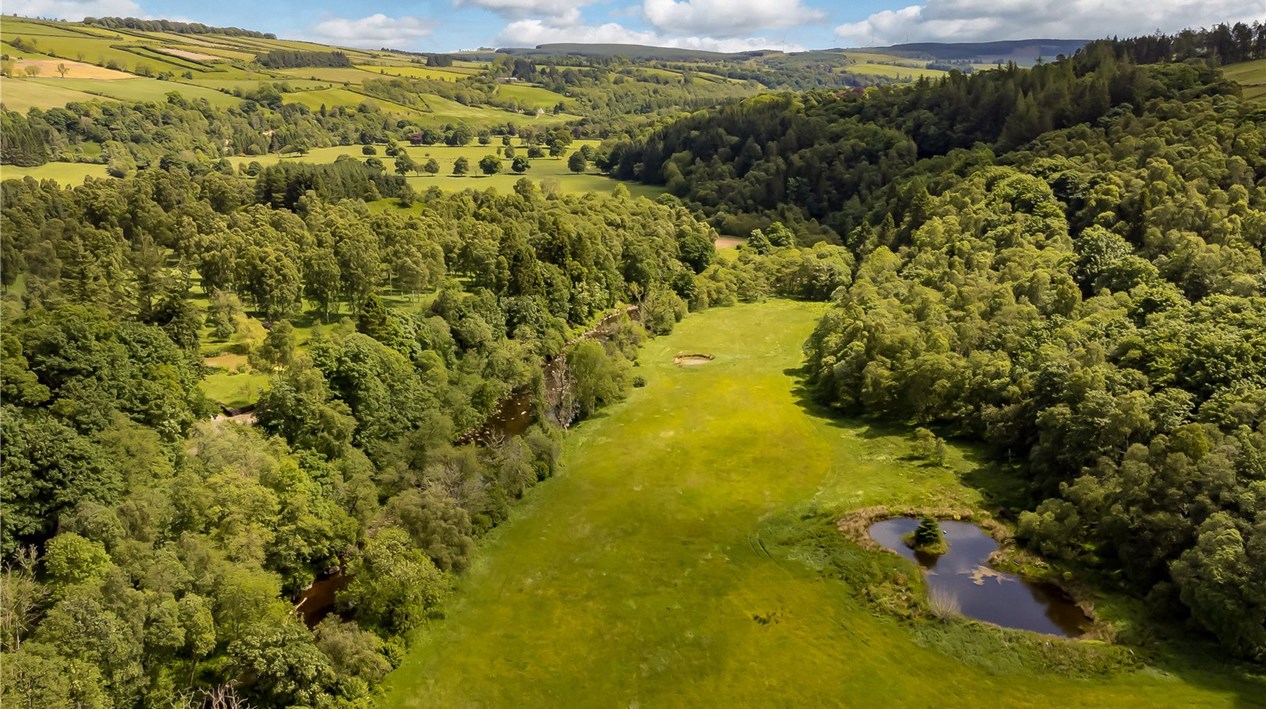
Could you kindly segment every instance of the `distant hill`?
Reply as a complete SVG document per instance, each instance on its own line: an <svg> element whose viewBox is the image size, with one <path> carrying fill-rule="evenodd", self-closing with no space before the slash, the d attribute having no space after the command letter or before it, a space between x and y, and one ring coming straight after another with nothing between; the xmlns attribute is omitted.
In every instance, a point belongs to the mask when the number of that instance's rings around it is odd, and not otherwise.
<svg viewBox="0 0 1266 709"><path fill-rule="evenodd" d="M507 48L497 49L498 53L529 56L548 55L561 55L607 57L618 56L633 59L669 61L698 61L731 59L762 55L762 51L735 53L724 53L699 50L627 44L552 43L539 45L533 48Z"/></svg>
<svg viewBox="0 0 1266 709"><path fill-rule="evenodd" d="M790 53L791 57L825 53L860 52L927 61L964 62L987 64L1012 61L1024 65L1031 65L1039 58L1052 60L1059 54L1071 55L1090 41L1081 39L1026 39L1004 41L960 43L913 43L858 49L832 49ZM551 43L529 48L510 47L497 49L497 53L529 57L556 56L610 57L618 56L636 60L661 61L699 61L740 60L772 55L788 55L773 49L731 53L629 44Z"/></svg>
<svg viewBox="0 0 1266 709"><path fill-rule="evenodd" d="M910 58L952 61L970 61L976 63L992 63L1013 61L1019 64L1032 64L1039 58L1052 61L1059 54L1072 55L1090 41L1085 39L1025 39L1004 41L965 43L937 43L933 42L901 44L884 47L867 48L863 51Z"/></svg>

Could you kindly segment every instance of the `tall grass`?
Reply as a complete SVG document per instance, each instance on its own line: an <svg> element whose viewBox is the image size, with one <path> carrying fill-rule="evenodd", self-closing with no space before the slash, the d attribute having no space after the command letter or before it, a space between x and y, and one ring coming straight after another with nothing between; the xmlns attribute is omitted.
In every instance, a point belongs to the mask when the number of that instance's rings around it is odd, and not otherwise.
<svg viewBox="0 0 1266 709"><path fill-rule="evenodd" d="M945 621L961 617L962 613L960 601L951 591L941 588L930 588L928 595L928 608L933 617Z"/></svg>

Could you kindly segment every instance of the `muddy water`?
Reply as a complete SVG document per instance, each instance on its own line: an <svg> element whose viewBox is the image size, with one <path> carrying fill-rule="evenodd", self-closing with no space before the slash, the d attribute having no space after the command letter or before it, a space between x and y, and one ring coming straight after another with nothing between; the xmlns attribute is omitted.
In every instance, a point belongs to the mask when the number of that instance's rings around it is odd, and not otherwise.
<svg viewBox="0 0 1266 709"><path fill-rule="evenodd" d="M946 591L957 599L965 616L1002 626L1067 637L1079 636L1089 624L1089 619L1062 591L1050 585L1030 582L1016 575L995 570L988 565L989 556L998 548L997 542L976 525L967 522L941 521L940 526L949 547L948 552L939 556L913 551L902 539L919 525L919 520L911 518L895 518L874 523L868 530L869 536L882 546L918 564L923 569L928 588Z"/></svg>
<svg viewBox="0 0 1266 709"><path fill-rule="evenodd" d="M306 625L311 629L335 608L336 593L346 587L351 579L339 572L330 576L314 581L299 597L296 610L303 618Z"/></svg>

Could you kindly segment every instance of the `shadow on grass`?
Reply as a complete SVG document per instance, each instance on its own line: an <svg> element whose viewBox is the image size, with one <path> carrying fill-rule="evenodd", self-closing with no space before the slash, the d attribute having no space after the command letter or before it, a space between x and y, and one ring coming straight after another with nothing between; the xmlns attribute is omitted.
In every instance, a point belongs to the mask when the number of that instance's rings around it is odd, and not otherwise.
<svg viewBox="0 0 1266 709"><path fill-rule="evenodd" d="M1126 607L1113 613L1114 619L1123 621L1131 638L1122 643L1143 657L1152 670L1174 675L1184 682L1228 695L1232 706L1266 708L1266 666L1237 661L1227 655L1209 636L1195 632L1173 619L1153 617L1145 605L1102 573L1079 568L1075 572L1079 582L1090 587L1095 597L1116 599L1113 604ZM980 442L959 437L952 440L968 465L956 468L960 481L983 494L990 512L1000 519L1013 522L1021 511L1031 509L1040 501L1025 476L1022 464L1016 460L1000 461L993 457ZM818 400L808 383L808 367L783 369L797 403L806 414L832 427L872 440L895 437L910 440L914 429L912 425L848 416ZM901 456L902 462L918 462L917 456ZM1050 671L1059 672L1061 668L1051 666ZM925 462L922 467L935 465Z"/></svg>
<svg viewBox="0 0 1266 709"><path fill-rule="evenodd" d="M979 491L985 498L991 511L1003 519L1009 519L1021 510L1031 508L1033 503L1028 483L1020 467L993 459L979 442L954 437L950 438L968 464L966 469L955 468L961 481L966 485ZM847 416L816 398L807 381L808 373L807 367L783 369L783 374L793 381L792 392L798 405L808 414L834 428L846 430L867 440L894 439L911 440L915 428L911 425L869 418ZM903 463L927 469L944 467L907 452L897 458Z"/></svg>

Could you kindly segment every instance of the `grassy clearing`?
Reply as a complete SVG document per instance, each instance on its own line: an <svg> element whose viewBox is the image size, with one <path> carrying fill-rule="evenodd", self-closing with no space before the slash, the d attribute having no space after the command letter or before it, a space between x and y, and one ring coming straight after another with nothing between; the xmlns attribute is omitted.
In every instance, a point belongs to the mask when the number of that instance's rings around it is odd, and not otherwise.
<svg viewBox="0 0 1266 709"><path fill-rule="evenodd" d="M239 373L232 370L210 374L200 381L200 386L208 399L214 403L230 408L239 408L254 404L268 387L269 375L256 372Z"/></svg>
<svg viewBox="0 0 1266 709"><path fill-rule="evenodd" d="M560 102L568 103L566 97L544 88L537 86L518 84L505 84L497 86L497 94L501 99L516 100L522 105L530 108L550 110Z"/></svg>
<svg viewBox="0 0 1266 709"><path fill-rule="evenodd" d="M406 179L419 193L433 186L448 191L495 189L502 192L510 192L517 181L524 177L535 181L556 180L561 192L569 194L588 193L612 193L620 182L593 172L576 174L567 169L567 157L584 145L597 146L598 141L573 141L567 156L533 158L529 170L524 176L512 172L510 159L502 158L502 173L490 177L479 174L478 161L486 155L498 153L502 146L498 140L488 146L474 145L460 147L438 146L405 147L406 151L416 163L422 164L433 157L440 164L440 171L436 176L411 174ZM264 166L285 162L331 163L343 155L358 160L366 160L360 145L316 148L301 156L283 156L276 154L257 156L239 156L228 158L235 166L257 162ZM633 196L657 197L665 191L658 186L623 183ZM472 173L465 176L452 176L454 162L462 156L468 160ZM391 171L394 159L385 155L384 146L378 145L378 157ZM514 144L519 155L525 155L527 147L517 140Z"/></svg>
<svg viewBox="0 0 1266 709"><path fill-rule="evenodd" d="M822 311L822 305L773 302L693 314L670 336L647 344L638 371L648 382L625 401L572 432L566 443L566 472L534 490L508 523L490 535L447 609L447 617L424 630L402 666L388 678L387 707L602 706L1058 706L1246 706L1263 695L1263 686L1209 671L1173 668L1096 674L1038 669L1067 653L1096 653L1094 644L1065 645L958 621L900 623L860 600L847 575L822 574L831 561L852 568L895 566L895 557L847 544L830 523L832 511L877 504L983 505L984 495L960 481L974 469L966 451L955 448L948 469L911 462L909 438L816 415L805 408L796 391L801 344ZM714 353L714 362L689 369L670 364L675 352Z"/></svg>
<svg viewBox="0 0 1266 709"><path fill-rule="evenodd" d="M108 177L105 164L51 162L42 166L32 167L0 166L0 179L19 179L30 176L40 180L50 179L63 184L82 184L86 177L93 177L104 178Z"/></svg>

